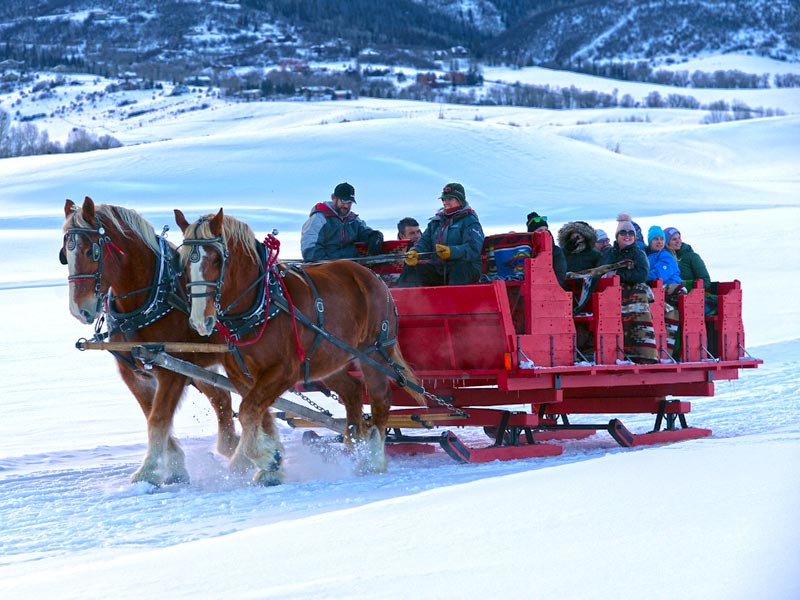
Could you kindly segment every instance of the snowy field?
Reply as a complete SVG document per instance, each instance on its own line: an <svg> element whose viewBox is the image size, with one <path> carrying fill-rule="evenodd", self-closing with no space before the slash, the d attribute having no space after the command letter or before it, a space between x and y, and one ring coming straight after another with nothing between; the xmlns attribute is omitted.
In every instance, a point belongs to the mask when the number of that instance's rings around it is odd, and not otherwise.
<svg viewBox="0 0 800 600"><path fill-rule="evenodd" d="M77 125L115 136L127 146L103 152L0 160L0 302L5 318L0 321L0 590L2 598L302 598L490 598L513 591L525 598L609 598L793 599L800 597L800 485L796 474L800 451L800 288L796 244L800 216L800 90L721 91L761 94L748 105L782 108L784 117L701 126L703 111L550 111L446 106L396 101L224 104L212 98L141 98L154 112L135 119L112 115L108 106L35 122L55 138ZM191 217L223 207L262 234L277 228L284 258L299 257L299 230L311 207L344 179L355 184L360 216L392 240L398 218L413 215L422 223L442 205L436 198L444 182L461 181L488 234L522 229L529 210L549 215L552 229L577 218L612 232L616 213L627 210L641 226L675 226L704 259L714 280L742 280L748 352L766 362L737 381L718 383L715 398L693 399L690 424L715 430L711 438L658 447L622 450L606 433L567 443L562 456L473 466L456 464L443 453L390 458L387 474L356 477L347 457L327 460L303 447L300 432L285 428L287 483L265 490L227 473L224 460L214 452L216 426L209 405L197 392L187 392L174 427L186 453L192 484L158 489L128 483L145 450L145 422L107 354L74 350L75 340L93 333L69 315L65 268L58 263L64 198L119 204L140 210L158 230L169 224L171 240L181 241L170 212L178 207ZM652 417L624 416L629 429L646 431ZM478 444L484 434L468 431L463 436ZM208 103L207 109L187 110L191 103ZM648 119L625 123L630 114Z"/></svg>

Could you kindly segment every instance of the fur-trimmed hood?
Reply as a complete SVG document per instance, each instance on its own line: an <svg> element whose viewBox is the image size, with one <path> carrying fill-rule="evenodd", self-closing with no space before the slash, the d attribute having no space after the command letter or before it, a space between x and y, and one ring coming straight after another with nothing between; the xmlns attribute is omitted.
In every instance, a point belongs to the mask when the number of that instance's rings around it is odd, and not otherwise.
<svg viewBox="0 0 800 600"><path fill-rule="evenodd" d="M597 240L597 235L595 229L587 223L582 221L568 222L558 230L558 244L567 254L576 254L587 250L588 249L593 249ZM585 238L586 243L576 248L570 244L570 237L573 232L579 233Z"/></svg>

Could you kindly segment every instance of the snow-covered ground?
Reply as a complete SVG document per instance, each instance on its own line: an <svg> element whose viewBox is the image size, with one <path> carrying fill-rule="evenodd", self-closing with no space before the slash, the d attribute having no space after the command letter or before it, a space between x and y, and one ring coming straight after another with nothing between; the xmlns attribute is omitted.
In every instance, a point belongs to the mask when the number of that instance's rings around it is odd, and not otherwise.
<svg viewBox="0 0 800 600"><path fill-rule="evenodd" d="M213 101L204 110L155 112L134 120L83 111L68 123L47 117L53 131L93 122L128 145L112 151L0 160L0 307L0 392L0 594L4 598L252 597L257 598L490 598L511 590L525 597L620 598L800 598L800 485L795 471L800 455L800 318L796 237L800 221L800 90L763 90L776 95L758 104L784 109L788 116L703 126L697 111L646 111L649 120L625 123L618 111L547 111L374 101L224 105ZM409 214L423 222L439 207L438 192L447 181L461 181L487 232L522 230L529 210L549 215L553 229L575 218L612 231L617 212L630 211L641 226L676 226L706 261L713 279L743 281L748 351L766 363L735 382L718 383L715 398L693 399L691 424L715 430L712 438L637 450L620 449L606 433L567 443L562 457L476 465L457 465L443 453L391 458L387 474L356 477L347 458L325 459L303 447L300 432L285 428L287 484L273 489L252 488L244 478L231 477L214 449L215 426L211 410L199 393L188 391L174 426L186 452L192 484L155 490L128 482L145 448L145 422L107 354L74 350L74 341L93 332L69 316L64 268L58 263L64 198L121 204L141 211L159 229L169 223L173 240L180 241L170 213L178 207L189 216L224 208L253 225L260 236L277 227L285 259L299 256L299 229L314 202L327 198L337 182L346 180L355 184L361 217L393 239L396 220ZM624 416L630 429L647 430L651 416ZM484 434L468 431L463 435L478 444Z"/></svg>

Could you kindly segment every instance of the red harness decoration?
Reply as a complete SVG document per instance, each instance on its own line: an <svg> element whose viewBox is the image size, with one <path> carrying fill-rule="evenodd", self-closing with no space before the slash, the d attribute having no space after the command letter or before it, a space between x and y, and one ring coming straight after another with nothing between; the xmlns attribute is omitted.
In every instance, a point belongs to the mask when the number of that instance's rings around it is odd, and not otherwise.
<svg viewBox="0 0 800 600"><path fill-rule="evenodd" d="M287 300L289 306L292 319L293 331L296 347L296 352L300 362L305 361L305 352L300 342L295 314L294 305L288 290L282 277L278 277L278 281ZM267 273L277 262L280 246L280 241L272 234L268 234L263 242L268 251L267 260ZM269 300L269 292L267 287L267 303Z"/></svg>
<svg viewBox="0 0 800 600"><path fill-rule="evenodd" d="M106 238L105 242L107 246L106 251L106 256L110 256L112 248L119 256L124 256L125 253L110 239Z"/></svg>
<svg viewBox="0 0 800 600"><path fill-rule="evenodd" d="M280 241L272 234L268 234L263 242L267 252L265 263L265 306L268 307L270 300L269 275L271 270L277 263L280 247ZM294 305L282 277L278 277L278 281L286 298L289 305L293 324L293 330L297 351L298 358L302 363L305 359L305 352L301 345L297 328L297 322L294 311ZM222 336L236 347L252 345L260 340L265 330L267 323L267 319L265 318L256 337L254 339L244 342L234 339L229 330L218 320L216 326Z"/></svg>

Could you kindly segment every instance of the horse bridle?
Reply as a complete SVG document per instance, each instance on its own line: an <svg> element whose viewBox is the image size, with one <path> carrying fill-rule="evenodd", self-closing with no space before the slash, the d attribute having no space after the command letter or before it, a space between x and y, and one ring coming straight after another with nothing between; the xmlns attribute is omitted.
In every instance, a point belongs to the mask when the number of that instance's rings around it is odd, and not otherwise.
<svg viewBox="0 0 800 600"><path fill-rule="evenodd" d="M213 282L204 280L186 282L187 293L188 299L214 297L214 303L215 313L220 313L221 309L220 304L226 264L229 258L229 251L221 234L213 238L208 239L198 238L184 238L182 245L192 248L187 258L190 263L198 263L200 259L200 248L204 246L210 246L219 253L222 263L217 281ZM185 261L180 261L180 254L176 254L176 258L179 262L175 266L175 271L179 273L185 269ZM203 286L213 288L212 291L202 292L194 292L193 287ZM208 219L204 217L198 222L198 226Z"/></svg>
<svg viewBox="0 0 800 600"><path fill-rule="evenodd" d="M65 230L66 246L67 250L73 251L77 245L77 235L84 235L91 243L91 259L98 264L95 271L91 273L68 275L68 283L88 279L95 279L95 295L98 301L97 312L101 311L106 294L101 291L101 284L104 256L113 249L120 254L123 253L106 234L99 217L96 217L97 223L97 228L85 227L70 227ZM68 261L64 247L59 252L59 259L62 264L67 265ZM99 236L96 243L92 238L93 234Z"/></svg>
<svg viewBox="0 0 800 600"><path fill-rule="evenodd" d="M277 283L280 276L274 266L267 265L267 258L262 251L259 255L259 274L236 298L223 308L221 302L225 271L230 253L221 235L214 238L205 239L197 238L184 238L183 244L192 248L187 261L197 263L200 259L199 246L210 246L220 254L222 261L219 277L216 282L204 280L198 281L186 281L188 299L214 297L214 308L218 324L232 339L236 339L273 317L278 311L277 305L270 309L270 290L275 286L274 294L283 294ZM240 313L230 314L245 296L255 289L257 296L252 306ZM213 291L201 292L191 291L194 286L203 286L213 288ZM175 264L175 271L182 271L186 264ZM261 244L258 250L264 250L265 246ZM175 258L180 262L180 254Z"/></svg>

